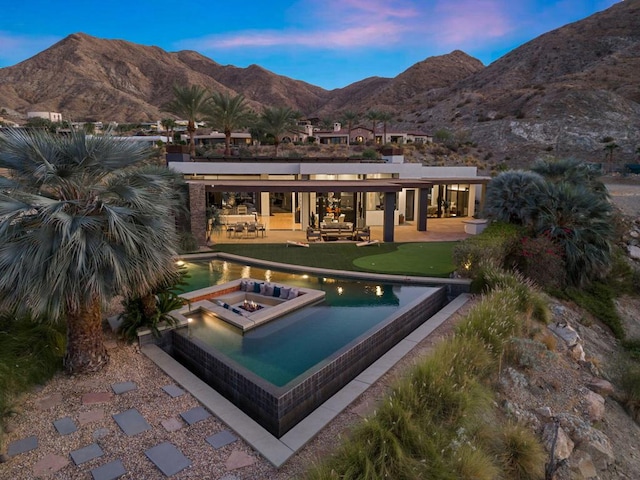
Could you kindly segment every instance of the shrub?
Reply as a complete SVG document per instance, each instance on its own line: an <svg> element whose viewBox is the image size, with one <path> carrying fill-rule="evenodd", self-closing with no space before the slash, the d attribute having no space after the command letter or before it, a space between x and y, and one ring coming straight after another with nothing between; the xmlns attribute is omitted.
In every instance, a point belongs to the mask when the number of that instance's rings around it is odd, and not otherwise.
<svg viewBox="0 0 640 480"><path fill-rule="evenodd" d="M181 232L180 234L179 243L178 247L179 253L188 253L198 251L199 246L194 236L191 232Z"/></svg>
<svg viewBox="0 0 640 480"><path fill-rule="evenodd" d="M518 244L522 231L520 227L506 223L495 222L489 225L481 234L470 237L459 243L455 246L452 255L456 272L462 276L474 278L478 275L484 264L502 268L509 264Z"/></svg>
<svg viewBox="0 0 640 480"><path fill-rule="evenodd" d="M526 236L522 237L519 247L515 254L516 268L525 276L544 288L560 288L566 284L566 268L562 253L556 244L548 237L543 235L538 237L530 237Z"/></svg>
<svg viewBox="0 0 640 480"><path fill-rule="evenodd" d="M492 449L494 454L501 464L505 477L514 480L534 480L544 478L544 467L547 456L542 446L531 431L525 427L517 424L507 424L498 430Z"/></svg>
<svg viewBox="0 0 640 480"><path fill-rule="evenodd" d="M617 339L623 339L625 335L624 328L614 303L615 293L611 287L601 282L594 282L593 284L581 289L571 287L564 291L567 297L583 308L588 311L608 326Z"/></svg>
<svg viewBox="0 0 640 480"><path fill-rule="evenodd" d="M636 421L640 420L640 366L638 363L628 361L623 363L619 376L619 380L618 382L621 390L623 403L628 412Z"/></svg>
<svg viewBox="0 0 640 480"><path fill-rule="evenodd" d="M526 226L534 226L540 211L540 206L544 204L544 197L546 195L545 180L540 174L519 170L517 171L506 171L496 176L487 186L485 209L486 217L499 221Z"/></svg>
<svg viewBox="0 0 640 480"><path fill-rule="evenodd" d="M2 441L3 425L7 418L14 414L19 395L33 385L44 383L62 368L62 361L65 350L65 334L63 326L55 325L29 318L16 318L12 315L4 314L0 319L0 446Z"/></svg>

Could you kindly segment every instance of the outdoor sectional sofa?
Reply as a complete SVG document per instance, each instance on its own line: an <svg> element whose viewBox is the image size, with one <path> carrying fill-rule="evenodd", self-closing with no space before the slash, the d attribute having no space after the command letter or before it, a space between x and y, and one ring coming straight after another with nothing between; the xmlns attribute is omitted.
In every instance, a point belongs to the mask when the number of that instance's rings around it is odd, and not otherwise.
<svg viewBox="0 0 640 480"><path fill-rule="evenodd" d="M354 231L353 228L353 224L349 222L333 222L329 223L321 222L320 225L320 231L321 235L324 240L346 238L352 239Z"/></svg>
<svg viewBox="0 0 640 480"><path fill-rule="evenodd" d="M324 299L326 292L317 290L272 283L254 279L239 279L231 282L190 293L182 294L183 298L188 300L189 304L172 315L180 320L185 319L194 313L198 313L202 315L212 314L243 331L247 331L297 309L316 303ZM251 311L242 309L246 302L250 305L256 304L262 308Z"/></svg>

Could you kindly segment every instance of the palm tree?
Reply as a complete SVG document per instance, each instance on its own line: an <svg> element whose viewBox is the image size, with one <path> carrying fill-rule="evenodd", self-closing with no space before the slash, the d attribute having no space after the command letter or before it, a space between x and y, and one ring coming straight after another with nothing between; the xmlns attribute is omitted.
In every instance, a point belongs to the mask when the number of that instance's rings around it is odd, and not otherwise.
<svg viewBox="0 0 640 480"><path fill-rule="evenodd" d="M543 202L546 194L546 182L540 174L532 172L517 170L519 171L509 171L501 173L491 180L487 186L484 215L491 219L532 228L537 220L541 203Z"/></svg>
<svg viewBox="0 0 640 480"><path fill-rule="evenodd" d="M350 145L351 133L353 125L357 123L359 119L359 115L354 111L346 110L342 115L342 123L347 125L348 132L347 145L347 149L349 149Z"/></svg>
<svg viewBox="0 0 640 480"><path fill-rule="evenodd" d="M211 103L206 111L205 118L208 124L212 127L223 131L225 135L225 150L224 155L231 155L231 134L233 130L237 130L246 127L250 122L252 117L252 113L243 95L240 94L234 97L230 97L228 93L221 93L215 92L211 97Z"/></svg>
<svg viewBox="0 0 640 480"><path fill-rule="evenodd" d="M296 133L298 130L296 123L298 113L288 107L277 107L271 108L265 107L260 117L259 123L262 130L265 134L274 138L275 152L275 156L278 157L278 148L281 141L281 137L287 133Z"/></svg>
<svg viewBox="0 0 640 480"><path fill-rule="evenodd" d="M604 278L610 270L614 231L613 212L611 202L600 193L583 186L563 182L556 184L549 183L545 202L541 204L537 222L537 235L546 235L561 248L566 266L567 279L572 285L583 286L593 280Z"/></svg>
<svg viewBox="0 0 640 480"><path fill-rule="evenodd" d="M167 139L168 139L167 143L171 143L172 142L173 134L176 124L175 120L170 118L166 118L161 120L161 124L167 134Z"/></svg>
<svg viewBox="0 0 640 480"><path fill-rule="evenodd" d="M620 148L615 142L611 142L606 145L605 145L604 149L606 152L606 158L608 162L609 166L609 172L613 172L613 163L614 151Z"/></svg>
<svg viewBox="0 0 640 480"><path fill-rule="evenodd" d="M164 110L188 121L187 129L190 139L190 152L191 156L195 156L195 143L194 138L196 130L196 122L203 116L207 109L210 99L208 92L203 88L197 85L182 87L178 85L174 85L173 89L174 99L163 107Z"/></svg>
<svg viewBox="0 0 640 480"><path fill-rule="evenodd" d="M382 143L383 145L387 143L387 127L389 123L393 118L393 117L392 113L388 112L384 112L380 111L378 117L378 121L382 122L383 124L383 139Z"/></svg>
<svg viewBox="0 0 640 480"><path fill-rule="evenodd" d="M366 118L372 122L372 125L373 139L375 145L377 143L376 138L376 126L380 119L381 112L380 112L376 110L371 110L366 113Z"/></svg>
<svg viewBox="0 0 640 480"><path fill-rule="evenodd" d="M174 255L177 235L173 218L178 199L176 192L180 177L165 167L137 166L150 155L149 148L107 136L90 137L80 130L64 137L41 131L10 130L0 134L0 166L10 173L0 177L0 303L2 308L16 313L27 312L37 317L66 322L67 342L64 365L68 373L98 371L108 362L102 328L102 308L116 296L146 295L165 279L175 275Z"/></svg>

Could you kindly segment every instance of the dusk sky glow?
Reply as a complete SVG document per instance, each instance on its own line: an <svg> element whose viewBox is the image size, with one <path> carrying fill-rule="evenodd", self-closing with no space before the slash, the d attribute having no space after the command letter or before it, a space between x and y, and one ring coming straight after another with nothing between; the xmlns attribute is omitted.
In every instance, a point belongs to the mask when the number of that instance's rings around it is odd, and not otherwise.
<svg viewBox="0 0 640 480"><path fill-rule="evenodd" d="M170 51L195 50L221 64L242 67L257 64L275 73L313 84L328 89L339 88L371 76L393 77L427 57L446 54L458 48L488 65L511 50L544 33L608 8L620 0L283 0L235 2L203 1L180 2L84 1L70 0L63 2L34 0L29 2L5 2L0 13L0 68L16 64L38 53L70 34L80 32L106 39L121 39Z"/></svg>

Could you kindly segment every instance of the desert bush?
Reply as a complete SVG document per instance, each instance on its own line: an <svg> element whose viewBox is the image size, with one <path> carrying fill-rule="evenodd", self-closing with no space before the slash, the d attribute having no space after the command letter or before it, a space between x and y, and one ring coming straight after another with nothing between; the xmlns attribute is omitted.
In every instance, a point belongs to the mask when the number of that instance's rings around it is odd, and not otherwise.
<svg viewBox="0 0 640 480"><path fill-rule="evenodd" d="M492 447L493 453L501 464L505 478L516 480L535 480L544 478L544 467L547 456L541 444L530 430L520 424L507 424L498 429Z"/></svg>
<svg viewBox="0 0 640 480"><path fill-rule="evenodd" d="M608 326L617 339L624 339L625 333L621 318L618 313L614 302L615 294L614 290L607 284L600 282L595 282L581 289L571 287L564 290L564 294L578 305L588 311Z"/></svg>
<svg viewBox="0 0 640 480"><path fill-rule="evenodd" d="M51 377L62 368L62 361L65 350L65 332L62 326L30 318L17 318L6 313L0 317L0 446L2 442L5 421L13 414L18 402L19 395L34 385L43 383Z"/></svg>
<svg viewBox="0 0 640 480"><path fill-rule="evenodd" d="M543 235L538 237L532 237L526 236L522 237L519 247L515 253L515 266L526 277L530 279L542 288L562 288L566 283L566 266L561 252L557 245L548 237Z"/></svg>
<svg viewBox="0 0 640 480"><path fill-rule="evenodd" d="M504 172L498 175L487 185L486 200L484 212L488 218L503 222L530 227L534 225L540 212L540 206L544 204L544 198L546 194L545 181L541 175L528 171L516 170Z"/></svg>
<svg viewBox="0 0 640 480"><path fill-rule="evenodd" d="M521 228L507 223L496 222L489 225L481 234L470 237L459 243L455 246L452 255L456 272L462 276L474 278L478 275L484 265L488 265L503 268L509 264L516 249L521 235Z"/></svg>
<svg viewBox="0 0 640 480"><path fill-rule="evenodd" d="M190 232L184 231L180 233L178 249L179 253L187 253L194 252L198 251L199 246L194 235Z"/></svg>
<svg viewBox="0 0 640 480"><path fill-rule="evenodd" d="M456 478L460 480L494 480L500 477L500 469L496 466L492 457L489 453L481 449L470 443L465 443L457 448L453 457L455 465Z"/></svg>
<svg viewBox="0 0 640 480"><path fill-rule="evenodd" d="M526 314L527 318L532 318L547 325L551 319L551 313L546 300L535 286L527 279L517 272L513 271L508 271L487 265L482 268L478 276L475 280L476 288L481 288L481 291L488 292L499 289L505 289L510 291L517 296L517 308L519 312Z"/></svg>
<svg viewBox="0 0 640 480"><path fill-rule="evenodd" d="M523 325L517 313L519 302L518 296L512 290L495 290L483 298L468 314L464 321L456 328L456 334L461 336L481 339L487 348L495 357L499 357L503 350L504 343L513 336L521 332Z"/></svg>
<svg viewBox="0 0 640 480"><path fill-rule="evenodd" d="M536 340L524 338L514 338L507 340L504 349L504 357L505 362L520 368L535 370L546 364L551 360L553 356L545 344Z"/></svg>
<svg viewBox="0 0 640 480"><path fill-rule="evenodd" d="M621 392L623 404L629 413L636 421L640 421L640 366L636 361L632 361L625 359L621 364L619 368L618 382Z"/></svg>

